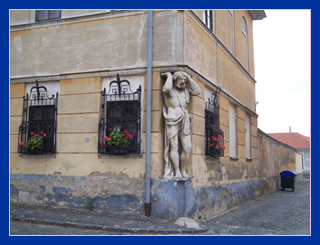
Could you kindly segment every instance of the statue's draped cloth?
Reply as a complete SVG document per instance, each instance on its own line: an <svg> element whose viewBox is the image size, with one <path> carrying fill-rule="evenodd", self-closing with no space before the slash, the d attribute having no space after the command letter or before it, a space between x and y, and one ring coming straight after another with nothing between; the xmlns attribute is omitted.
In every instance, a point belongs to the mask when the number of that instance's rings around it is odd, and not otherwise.
<svg viewBox="0 0 320 245"><path fill-rule="evenodd" d="M165 128L165 144L164 155L165 165L164 174L163 178L173 178L174 176L174 169L171 163L169 152L170 148L169 144L169 140L176 135L181 131L181 129L183 134L188 135L190 134L190 125L191 117L187 110L182 107L180 95L178 94L174 88L173 88L178 98L180 105L180 107L175 108L176 115L172 116L168 116L167 111L167 109L165 105L163 105L163 115L166 123ZM190 94L189 89L187 86L185 89L185 98L187 103L189 103Z"/></svg>

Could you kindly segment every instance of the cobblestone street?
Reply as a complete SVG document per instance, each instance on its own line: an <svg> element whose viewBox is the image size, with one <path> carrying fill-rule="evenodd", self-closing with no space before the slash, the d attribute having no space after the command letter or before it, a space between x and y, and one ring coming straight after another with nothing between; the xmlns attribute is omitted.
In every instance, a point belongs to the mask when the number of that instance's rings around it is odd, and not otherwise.
<svg viewBox="0 0 320 245"><path fill-rule="evenodd" d="M258 200L249 203L218 216L205 221L200 222L200 224L208 226L208 232L203 233L207 235L310 235L310 181L305 180L295 185L297 186L294 192L289 189L282 191L278 190Z"/></svg>

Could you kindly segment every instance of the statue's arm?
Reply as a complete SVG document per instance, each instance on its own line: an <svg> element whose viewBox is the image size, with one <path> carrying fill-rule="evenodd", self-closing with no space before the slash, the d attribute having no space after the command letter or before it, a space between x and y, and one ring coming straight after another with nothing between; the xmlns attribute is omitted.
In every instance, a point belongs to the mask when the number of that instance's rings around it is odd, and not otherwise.
<svg viewBox="0 0 320 245"><path fill-rule="evenodd" d="M201 93L200 88L197 83L193 80L189 74L187 74L188 81L190 86L189 90L191 95L194 95L195 96L200 94Z"/></svg>
<svg viewBox="0 0 320 245"><path fill-rule="evenodd" d="M169 72L165 72L167 73L163 73L160 75L164 76L168 77L167 78L164 85L162 89L163 93L170 93L172 91L173 85L173 81L172 74Z"/></svg>

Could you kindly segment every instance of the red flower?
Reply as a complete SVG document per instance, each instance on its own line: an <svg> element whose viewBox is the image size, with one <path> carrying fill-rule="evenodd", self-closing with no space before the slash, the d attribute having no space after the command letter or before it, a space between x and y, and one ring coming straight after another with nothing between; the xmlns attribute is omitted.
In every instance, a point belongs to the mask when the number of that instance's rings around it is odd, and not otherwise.
<svg viewBox="0 0 320 245"><path fill-rule="evenodd" d="M112 138L106 137L104 138L108 141L112 140L110 139Z"/></svg>
<svg viewBox="0 0 320 245"><path fill-rule="evenodd" d="M37 140L38 139L34 139L33 142L36 142Z"/></svg>
<svg viewBox="0 0 320 245"><path fill-rule="evenodd" d="M24 142L20 142L19 145L22 146L24 145Z"/></svg>
<svg viewBox="0 0 320 245"><path fill-rule="evenodd" d="M32 135L35 133L33 132L29 133Z"/></svg>
<svg viewBox="0 0 320 245"><path fill-rule="evenodd" d="M218 138L222 138L222 136L220 135L218 135Z"/></svg>
<svg viewBox="0 0 320 245"><path fill-rule="evenodd" d="M218 149L219 148L217 144L215 148L216 149Z"/></svg>
<svg viewBox="0 0 320 245"><path fill-rule="evenodd" d="M35 133L35 137L38 137L40 135L36 134Z"/></svg>
<svg viewBox="0 0 320 245"><path fill-rule="evenodd" d="M46 137L46 134L44 132L43 136Z"/></svg>
<svg viewBox="0 0 320 245"><path fill-rule="evenodd" d="M128 131L126 130L122 131L125 133L123 134L128 134Z"/></svg>
<svg viewBox="0 0 320 245"><path fill-rule="evenodd" d="M130 134L129 133L129 138L132 139L134 138L134 136Z"/></svg>
<svg viewBox="0 0 320 245"><path fill-rule="evenodd" d="M40 134L43 134L43 131L41 131Z"/></svg>
<svg viewBox="0 0 320 245"><path fill-rule="evenodd" d="M214 144L210 144L210 147L214 146L212 145Z"/></svg>
<svg viewBox="0 0 320 245"><path fill-rule="evenodd" d="M215 141L219 142L222 140L218 139Z"/></svg>
<svg viewBox="0 0 320 245"><path fill-rule="evenodd" d="M112 129L113 128L109 128L108 131L111 131Z"/></svg>
<svg viewBox="0 0 320 245"><path fill-rule="evenodd" d="M225 150L226 147L224 146L222 146L222 150Z"/></svg>

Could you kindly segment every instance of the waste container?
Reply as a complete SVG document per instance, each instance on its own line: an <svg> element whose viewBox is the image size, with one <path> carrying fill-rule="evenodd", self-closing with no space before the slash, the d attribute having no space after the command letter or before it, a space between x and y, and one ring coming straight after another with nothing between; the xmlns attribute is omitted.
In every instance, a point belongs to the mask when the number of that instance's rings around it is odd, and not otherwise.
<svg viewBox="0 0 320 245"><path fill-rule="evenodd" d="M280 173L281 177L281 190L284 191L286 187L287 188L291 188L292 189L292 193L295 189L295 181L296 173L293 171L285 170L287 171L283 171Z"/></svg>

